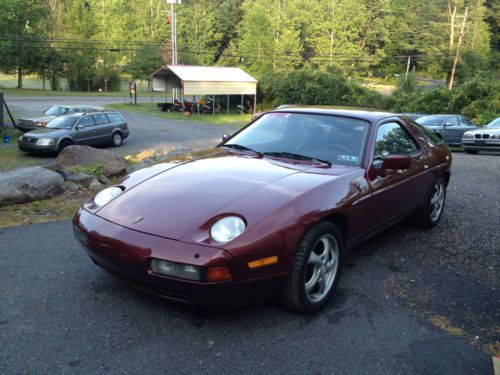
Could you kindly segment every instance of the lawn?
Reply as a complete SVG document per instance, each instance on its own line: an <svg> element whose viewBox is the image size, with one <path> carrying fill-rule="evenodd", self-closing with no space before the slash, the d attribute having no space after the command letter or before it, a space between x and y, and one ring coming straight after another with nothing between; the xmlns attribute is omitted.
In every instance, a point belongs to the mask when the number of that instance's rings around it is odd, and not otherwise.
<svg viewBox="0 0 500 375"><path fill-rule="evenodd" d="M106 108L111 109L121 110L134 112L147 115L151 115L171 120L191 122L201 122L216 125L227 125L239 127L246 124L251 120L251 114L229 113L231 114L222 113L213 115L207 114L199 115L195 113L189 116L185 116L182 112L163 112L158 108L156 103L138 103L137 105L123 104L111 104L106 106Z"/></svg>
<svg viewBox="0 0 500 375"><path fill-rule="evenodd" d="M21 167L37 165L43 164L44 160L39 157L27 154L19 150L17 145L17 141L19 137L22 133L15 129L7 129L6 132L10 138L10 143L4 143L4 134L1 135L0 142L0 172L17 168Z"/></svg>

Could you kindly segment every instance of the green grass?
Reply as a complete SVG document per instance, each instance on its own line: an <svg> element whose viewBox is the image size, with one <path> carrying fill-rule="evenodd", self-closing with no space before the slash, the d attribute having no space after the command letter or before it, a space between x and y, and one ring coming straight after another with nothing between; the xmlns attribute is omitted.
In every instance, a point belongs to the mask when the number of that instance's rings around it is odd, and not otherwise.
<svg viewBox="0 0 500 375"><path fill-rule="evenodd" d="M6 144L4 142L4 134L1 135L0 144L0 171L4 171L22 167L29 166L40 165L42 161L38 157L27 154L19 150L17 143L18 138L22 133L15 129L7 129L6 132L10 137L10 143Z"/></svg>
<svg viewBox="0 0 500 375"><path fill-rule="evenodd" d="M190 122L200 122L215 125L228 125L238 127L242 126L251 121L251 114L229 113L231 114L222 113L213 115L209 114L198 115L195 113L189 116L185 116L182 112L163 112L158 108L156 103L138 103L137 105L123 104L111 104L106 106L106 108L111 109L122 110L134 112L147 115L151 115L172 120Z"/></svg>

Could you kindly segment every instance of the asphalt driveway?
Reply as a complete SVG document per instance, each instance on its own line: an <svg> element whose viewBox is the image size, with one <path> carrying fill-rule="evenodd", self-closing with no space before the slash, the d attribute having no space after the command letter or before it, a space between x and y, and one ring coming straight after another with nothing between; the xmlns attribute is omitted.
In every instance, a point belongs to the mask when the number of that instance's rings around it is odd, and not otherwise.
<svg viewBox="0 0 500 375"><path fill-rule="evenodd" d="M454 154L454 172L448 191L448 200L442 223L432 231L421 232L405 222L366 243L350 255L337 295L326 309L314 316L304 316L289 312L272 301L230 311L207 311L164 301L135 291L119 283L92 264L76 241L72 239L71 223L67 221L5 229L0 232L0 373L210 373L421 374L488 374L492 372L491 356L483 350L498 341L499 301L498 295L499 237L498 229L500 162L499 156Z"/></svg>

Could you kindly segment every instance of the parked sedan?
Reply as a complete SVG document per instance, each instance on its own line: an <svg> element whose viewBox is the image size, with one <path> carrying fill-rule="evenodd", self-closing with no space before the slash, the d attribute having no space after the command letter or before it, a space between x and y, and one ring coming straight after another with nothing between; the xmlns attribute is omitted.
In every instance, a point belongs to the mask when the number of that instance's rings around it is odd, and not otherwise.
<svg viewBox="0 0 500 375"><path fill-rule="evenodd" d="M491 122L483 128L478 128L478 129L465 132L462 139L462 145L466 153L477 154L480 150L487 151L500 151L500 117Z"/></svg>
<svg viewBox="0 0 500 375"><path fill-rule="evenodd" d="M277 297L289 307L305 313L320 310L334 295L346 254L354 247L408 215L413 215L420 227L431 228L437 225L443 212L451 166L451 155L446 144L405 117L392 114L320 109L290 108L267 113L201 157L176 164L161 164L132 173L119 185L105 189L84 204L73 219L74 232L93 262L134 287L168 299L209 307L229 307Z"/></svg>
<svg viewBox="0 0 500 375"><path fill-rule="evenodd" d="M105 109L101 106L89 105L76 105L72 106L60 105L53 105L46 110L41 117L29 118L20 118L17 124L14 125L15 127L23 132L30 131L41 127L45 127L49 121L58 116L74 113L82 113L89 112L102 111Z"/></svg>
<svg viewBox="0 0 500 375"><path fill-rule="evenodd" d="M45 128L31 131L26 133L19 137L18 146L22 151L35 153L44 152L60 152L66 147L74 144L85 145L98 145L109 144L116 147L121 146L123 139L128 138L129 132L128 125L120 113L116 112L94 112L92 113L79 113L61 116L55 118L48 123Z"/></svg>
<svg viewBox="0 0 500 375"><path fill-rule="evenodd" d="M422 125L442 139L448 144L454 146L460 146L462 137L465 132L477 128L477 126L464 116L458 115L430 115L421 117L415 120L417 123Z"/></svg>

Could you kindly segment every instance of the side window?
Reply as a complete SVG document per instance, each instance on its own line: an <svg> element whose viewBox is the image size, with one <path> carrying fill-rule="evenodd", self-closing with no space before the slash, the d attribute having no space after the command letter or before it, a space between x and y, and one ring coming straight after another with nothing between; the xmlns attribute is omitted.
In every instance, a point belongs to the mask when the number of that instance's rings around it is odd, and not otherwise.
<svg viewBox="0 0 500 375"><path fill-rule="evenodd" d="M108 113L107 116L110 122L115 123L120 122L124 122L124 119L117 113Z"/></svg>
<svg viewBox="0 0 500 375"><path fill-rule="evenodd" d="M375 164L380 164L385 156L396 154L412 154L418 151L418 146L405 129L399 124L394 122L390 122L379 126L377 130L375 147L374 158Z"/></svg>
<svg viewBox="0 0 500 375"><path fill-rule="evenodd" d="M446 118L445 122L445 126L458 126L458 123L457 116L451 116L447 118Z"/></svg>
<svg viewBox="0 0 500 375"><path fill-rule="evenodd" d="M462 116L460 116L460 125L463 126L471 126L473 125L466 117Z"/></svg>
<svg viewBox="0 0 500 375"><path fill-rule="evenodd" d="M82 125L82 126L86 127L94 125L94 124L93 120L91 116L85 116L79 120L78 125Z"/></svg>
<svg viewBox="0 0 500 375"><path fill-rule="evenodd" d="M107 115L101 114L97 114L99 115L93 115L94 119L96 125L107 124L109 122L106 116Z"/></svg>

